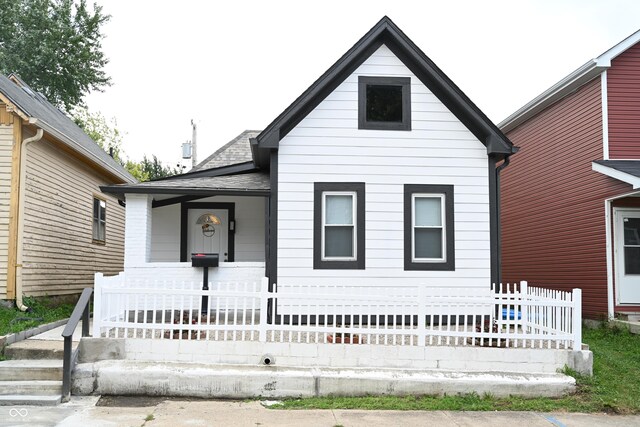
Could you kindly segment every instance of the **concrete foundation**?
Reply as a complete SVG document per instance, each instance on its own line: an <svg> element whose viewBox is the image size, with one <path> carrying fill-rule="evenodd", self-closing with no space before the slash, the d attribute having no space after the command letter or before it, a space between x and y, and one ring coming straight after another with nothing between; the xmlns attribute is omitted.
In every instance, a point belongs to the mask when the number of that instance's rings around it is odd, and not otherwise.
<svg viewBox="0 0 640 427"><path fill-rule="evenodd" d="M267 398L327 396L404 395L431 395L458 394L475 392L479 394L489 393L496 396L559 396L575 390L575 379L561 374L531 374L525 375L489 372L458 372L438 370L380 369L299 368L264 366L209 365L190 363L166 362L162 363L120 360L78 364L74 373L72 393L80 395L96 394L107 395L145 395L243 399L261 396Z"/></svg>
<svg viewBox="0 0 640 427"><path fill-rule="evenodd" d="M184 340L83 338L81 342L79 360L83 362L118 359L154 362L190 362L194 363L257 366L263 363L267 354L271 364L282 367L357 368L384 369L388 368L418 370L439 369L460 372L507 372L521 374L555 373L567 366L585 375L592 375L592 353L588 350L504 348L490 348L475 346L402 346L294 343L281 342Z"/></svg>

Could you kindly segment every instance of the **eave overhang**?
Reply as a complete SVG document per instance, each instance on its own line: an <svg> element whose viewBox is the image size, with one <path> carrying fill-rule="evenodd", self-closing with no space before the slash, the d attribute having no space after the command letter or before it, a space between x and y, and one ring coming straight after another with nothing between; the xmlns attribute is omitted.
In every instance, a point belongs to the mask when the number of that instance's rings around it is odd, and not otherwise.
<svg viewBox="0 0 640 427"><path fill-rule="evenodd" d="M640 188L640 160L625 160L627 161L615 160L610 161L604 160L600 160L592 162L592 170L603 174L623 182L630 184L634 190ZM630 172L630 170L622 165L634 165L638 167L638 172Z"/></svg>

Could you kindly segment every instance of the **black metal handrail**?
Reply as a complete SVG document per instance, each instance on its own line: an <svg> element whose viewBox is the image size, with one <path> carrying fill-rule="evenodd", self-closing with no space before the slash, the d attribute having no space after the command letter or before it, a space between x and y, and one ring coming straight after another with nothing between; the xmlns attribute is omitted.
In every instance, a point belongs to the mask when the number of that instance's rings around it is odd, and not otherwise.
<svg viewBox="0 0 640 427"><path fill-rule="evenodd" d="M69 401L71 392L71 374L76 363L78 350L72 351L72 336L80 320L82 319L82 337L89 336L90 310L89 311L93 288L85 288L82 293L63 331L62 335L64 339L63 374L62 397L63 402Z"/></svg>

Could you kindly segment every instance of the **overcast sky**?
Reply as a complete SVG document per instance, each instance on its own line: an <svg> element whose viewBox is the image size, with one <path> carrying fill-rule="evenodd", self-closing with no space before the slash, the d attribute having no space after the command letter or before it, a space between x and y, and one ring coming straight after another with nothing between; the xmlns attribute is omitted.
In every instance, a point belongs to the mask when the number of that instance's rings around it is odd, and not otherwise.
<svg viewBox="0 0 640 427"><path fill-rule="evenodd" d="M104 29L103 49L110 61L106 68L114 83L103 92L91 94L86 99L89 109L117 119L119 129L125 133L124 151L135 161L155 153L162 162L177 164L180 160L182 143L191 138L190 119L198 123L198 156L200 161L245 129L263 129L380 19L386 14L496 123L590 59L596 57L640 28L640 0L463 1L453 0L388 1L206 1L96 0L112 18Z"/></svg>

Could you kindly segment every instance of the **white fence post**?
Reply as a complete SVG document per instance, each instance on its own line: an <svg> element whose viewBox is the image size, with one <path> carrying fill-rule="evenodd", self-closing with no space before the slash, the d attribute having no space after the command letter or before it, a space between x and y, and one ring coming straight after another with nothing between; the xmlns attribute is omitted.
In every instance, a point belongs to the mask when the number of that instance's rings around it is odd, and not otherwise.
<svg viewBox="0 0 640 427"><path fill-rule="evenodd" d="M422 347L426 346L426 329L425 325L426 319L426 295L425 291L424 286L418 285L418 322L417 326L418 340L418 345Z"/></svg>
<svg viewBox="0 0 640 427"><path fill-rule="evenodd" d="M260 297L260 308L259 331L259 342L266 342L267 334L267 317L269 293L268 289L269 285L269 279L265 277L261 280Z"/></svg>
<svg viewBox="0 0 640 427"><path fill-rule="evenodd" d="M528 307L526 303L520 305L521 317L521 324L523 333L528 333ZM520 281L520 302L528 300L528 281Z"/></svg>
<svg viewBox="0 0 640 427"><path fill-rule="evenodd" d="M93 314L93 327L92 336L95 338L99 338L101 335L100 325L102 318L102 314L101 310L102 304L102 295L101 293L102 289L103 273L95 273L94 278L94 291Z"/></svg>
<svg viewBox="0 0 640 427"><path fill-rule="evenodd" d="M573 350L582 350L582 292L580 288L574 288L573 291L573 329L572 327L573 335Z"/></svg>

